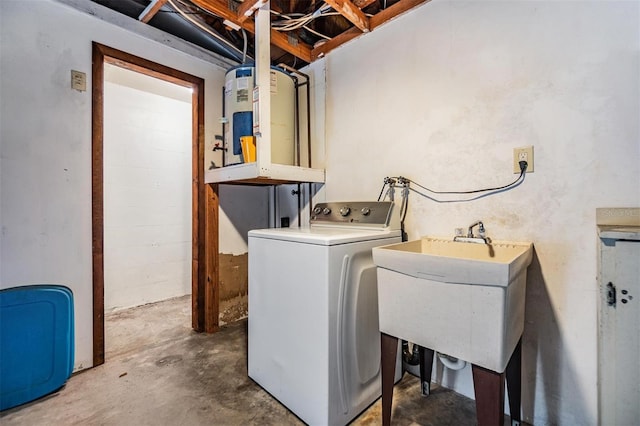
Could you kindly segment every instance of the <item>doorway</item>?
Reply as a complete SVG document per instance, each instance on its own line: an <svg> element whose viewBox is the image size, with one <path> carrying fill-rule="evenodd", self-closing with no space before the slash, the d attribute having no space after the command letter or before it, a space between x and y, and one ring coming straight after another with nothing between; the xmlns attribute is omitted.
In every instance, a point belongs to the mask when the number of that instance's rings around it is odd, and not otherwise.
<svg viewBox="0 0 640 426"><path fill-rule="evenodd" d="M182 86L111 64L104 63L104 136L103 155L104 251L104 296L106 313L162 301L191 294L191 157L192 121L191 88Z"/></svg>
<svg viewBox="0 0 640 426"><path fill-rule="evenodd" d="M192 321L192 327L197 331L215 332L218 328L218 302L217 293L218 271L218 244L217 240L218 230L218 186L204 184L204 80L200 78L94 42L93 46L92 89L92 231L93 253L93 366L104 363L104 197L104 80L105 64L110 64L191 89L192 120L191 209L192 234L191 249Z"/></svg>

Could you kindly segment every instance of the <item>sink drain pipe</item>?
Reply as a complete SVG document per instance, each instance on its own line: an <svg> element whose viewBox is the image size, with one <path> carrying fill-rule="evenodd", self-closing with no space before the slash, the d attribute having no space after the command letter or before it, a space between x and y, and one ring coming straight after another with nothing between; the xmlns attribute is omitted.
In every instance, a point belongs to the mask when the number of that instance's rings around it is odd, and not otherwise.
<svg viewBox="0 0 640 426"><path fill-rule="evenodd" d="M409 342L405 340L402 340L402 358L404 363L410 366L416 366L420 364L419 355L419 346L413 343L413 350L409 350Z"/></svg>
<svg viewBox="0 0 640 426"><path fill-rule="evenodd" d="M437 352L437 356L438 358L446 368L453 370L460 370L464 368L467 364L467 362L463 360L453 357L449 355Z"/></svg>

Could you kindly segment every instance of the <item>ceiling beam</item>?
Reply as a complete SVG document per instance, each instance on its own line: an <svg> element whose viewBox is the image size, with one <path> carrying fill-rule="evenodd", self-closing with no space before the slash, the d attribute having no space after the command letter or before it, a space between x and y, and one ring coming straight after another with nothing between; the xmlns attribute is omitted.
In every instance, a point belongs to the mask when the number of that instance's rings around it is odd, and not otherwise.
<svg viewBox="0 0 640 426"><path fill-rule="evenodd" d="M254 12L265 4L267 0L245 0L239 5L237 13L238 21L242 23L254 14Z"/></svg>
<svg viewBox="0 0 640 426"><path fill-rule="evenodd" d="M168 0L152 0L149 5L145 8L141 14L139 15L138 20L147 24L164 5Z"/></svg>
<svg viewBox="0 0 640 426"><path fill-rule="evenodd" d="M290 44L289 37L281 32L271 29L271 43L276 46L289 53L301 59L306 62L310 63L312 59L312 50L311 46L297 39L297 44Z"/></svg>
<svg viewBox="0 0 640 426"><path fill-rule="evenodd" d="M379 0L353 0L353 4L359 8L362 9L374 3Z"/></svg>
<svg viewBox="0 0 640 426"><path fill-rule="evenodd" d="M332 50L349 41L362 35L363 34L357 27L353 27L349 29L312 49L311 55L311 59L315 60L322 57L328 53Z"/></svg>
<svg viewBox="0 0 640 426"><path fill-rule="evenodd" d="M215 15L239 25L252 32L254 32L253 27L253 23L250 23L252 29L250 29L239 21L236 13L230 10L226 1L220 0L189 0L194 4L199 7Z"/></svg>
<svg viewBox="0 0 640 426"><path fill-rule="evenodd" d="M349 0L325 0L326 3L352 23L362 32L370 32L370 27L369 18L355 5Z"/></svg>
<svg viewBox="0 0 640 426"><path fill-rule="evenodd" d="M399 0L398 2L387 8L380 11L369 19L370 27L370 31L405 12L417 6L431 0ZM358 28L351 28L313 49L311 53L311 59L314 60L323 56L332 50L345 43L363 34Z"/></svg>
<svg viewBox="0 0 640 426"><path fill-rule="evenodd" d="M431 1L432 0L399 0L398 2L387 8L382 10L375 15L370 18L371 30L377 27L419 5L423 3Z"/></svg>
<svg viewBox="0 0 640 426"><path fill-rule="evenodd" d="M255 26L252 20L245 20L241 22L238 18L238 14L228 8L226 1L218 0L189 0L195 5L213 14L240 26L251 33L255 34ZM295 44L289 43L289 37L271 28L271 43L285 51L307 62L311 62L311 46L299 40Z"/></svg>

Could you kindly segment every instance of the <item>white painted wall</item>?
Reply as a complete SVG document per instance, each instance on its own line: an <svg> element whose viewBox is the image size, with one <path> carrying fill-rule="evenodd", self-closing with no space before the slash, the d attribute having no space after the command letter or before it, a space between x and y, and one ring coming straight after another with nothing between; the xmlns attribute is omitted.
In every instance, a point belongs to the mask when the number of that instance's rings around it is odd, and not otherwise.
<svg viewBox="0 0 640 426"><path fill-rule="evenodd" d="M105 64L104 105L104 284L105 311L120 309L191 294L192 186L192 90L187 88L109 64Z"/></svg>
<svg viewBox="0 0 640 426"><path fill-rule="evenodd" d="M535 146L535 170L518 189L469 203L447 204L433 202L412 194L407 222L410 239L426 235L453 237L454 229L482 218L492 238L535 242L536 255L529 272L524 343L523 407L526 420L538 424L597 424L597 359L596 206L640 206L640 2L452 1L435 0L332 52L327 57L326 163L327 169L326 199L375 199L385 176L403 175L434 189L462 190L504 184L512 179L512 148L527 145ZM444 384L472 397L471 374L468 368L457 374L445 373Z"/></svg>
<svg viewBox="0 0 640 426"><path fill-rule="evenodd" d="M238 255L248 253L248 231L252 229L268 228L269 206L269 187L226 185L220 184L219 189L220 208L219 215L219 237L220 253Z"/></svg>
<svg viewBox="0 0 640 426"><path fill-rule="evenodd" d="M0 288L40 283L58 283L68 285L74 293L75 309L75 370L92 366L91 176L91 42L96 41L205 79L205 146L212 149L215 134L220 130L218 119L221 115L221 88L224 83L224 70L232 65L201 49L88 1L79 0L41 1L1 0L0 5L0 179L1 234ZM246 230L262 224L255 212L266 210L267 197L264 188L245 188L232 192L221 188L220 252L246 253ZM70 73L72 69L87 73L87 93L70 90Z"/></svg>

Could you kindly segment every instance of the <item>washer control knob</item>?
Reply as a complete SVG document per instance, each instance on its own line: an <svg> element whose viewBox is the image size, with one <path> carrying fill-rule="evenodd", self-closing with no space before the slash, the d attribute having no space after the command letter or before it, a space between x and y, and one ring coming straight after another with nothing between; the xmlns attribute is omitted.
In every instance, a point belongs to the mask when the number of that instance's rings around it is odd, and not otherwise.
<svg viewBox="0 0 640 426"><path fill-rule="evenodd" d="M322 211L323 214L325 215L329 215L331 213L331 209L327 207L325 207Z"/></svg>
<svg viewBox="0 0 640 426"><path fill-rule="evenodd" d="M366 207L365 207L361 209L361 213L365 216L368 216L369 215L371 211L370 208Z"/></svg>
<svg viewBox="0 0 640 426"><path fill-rule="evenodd" d="M349 207L345 206L341 208L340 211L341 216L345 217L349 215L351 211L351 209Z"/></svg>
<svg viewBox="0 0 640 426"><path fill-rule="evenodd" d="M320 206L316 206L313 210L313 213L316 214L316 215L321 213L322 212L322 208Z"/></svg>

